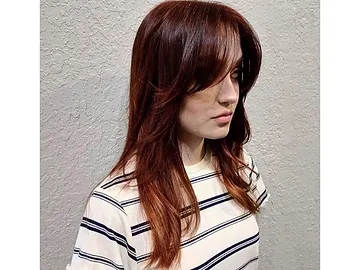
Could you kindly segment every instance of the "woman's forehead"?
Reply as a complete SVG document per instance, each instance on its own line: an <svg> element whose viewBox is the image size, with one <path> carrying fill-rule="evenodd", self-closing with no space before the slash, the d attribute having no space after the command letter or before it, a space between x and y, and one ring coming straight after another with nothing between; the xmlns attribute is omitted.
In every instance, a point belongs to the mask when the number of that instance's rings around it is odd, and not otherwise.
<svg viewBox="0 0 360 270"><path fill-rule="evenodd" d="M224 48L222 49L230 52L223 54L228 56L228 64L232 66L233 66L242 58L243 54L242 52L240 38L238 34L233 32L232 34L227 36L227 39L224 43Z"/></svg>
<svg viewBox="0 0 360 270"><path fill-rule="evenodd" d="M237 66L241 63L243 56L242 50L239 42L239 45L235 46L234 44L230 49L229 56L227 64L227 68L232 68Z"/></svg>

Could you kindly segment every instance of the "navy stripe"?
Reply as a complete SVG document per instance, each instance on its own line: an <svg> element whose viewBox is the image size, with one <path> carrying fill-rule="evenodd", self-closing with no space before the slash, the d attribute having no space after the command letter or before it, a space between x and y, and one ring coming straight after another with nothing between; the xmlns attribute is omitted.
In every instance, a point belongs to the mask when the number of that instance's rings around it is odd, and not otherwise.
<svg viewBox="0 0 360 270"><path fill-rule="evenodd" d="M228 197L229 196L231 195L227 192L220 194L213 197L211 197L200 202L199 204L204 204L211 203L212 201Z"/></svg>
<svg viewBox="0 0 360 270"><path fill-rule="evenodd" d="M249 264L254 262L258 260L258 257L255 257L253 258L246 263L241 266L237 269L235 270L242 270L249 265Z"/></svg>
<svg viewBox="0 0 360 270"><path fill-rule="evenodd" d="M130 245L127 241L126 237L117 232L98 222L88 218L84 217L83 216L83 220L80 225L80 226L92 231L100 234L117 243L127 249L127 250L129 257L136 261L136 252L135 248Z"/></svg>
<svg viewBox="0 0 360 270"><path fill-rule="evenodd" d="M198 183L203 181L206 180L212 179L215 175L214 173L210 173L210 174L203 175L200 177L193 178L191 181L193 183ZM127 206L133 205L137 203L140 203L140 201L139 197L137 197L135 198L130 199L123 201L121 201L121 205L124 207L129 207Z"/></svg>
<svg viewBox="0 0 360 270"><path fill-rule="evenodd" d="M216 173L212 172L207 174L195 177L190 179L190 181L192 184L199 183L203 181L210 180L216 177ZM140 201L139 197L135 197L124 201L121 201L120 203L122 207L127 207L135 204L140 203ZM128 180L122 178L122 176L118 176L120 177L115 178L110 182L102 186L103 189L109 188L109 187L126 181ZM121 180L114 182L115 179L119 179L117 178L121 178L122 180ZM255 186L252 191L256 190L256 186ZM250 183L251 185L252 179L249 180L251 181ZM259 176L258 174L257 179ZM182 209L185 210L187 209Z"/></svg>
<svg viewBox="0 0 360 270"><path fill-rule="evenodd" d="M134 198L127 200L121 202L121 204L124 206L122 207L126 207L140 202L140 201L139 197L135 197L137 198Z"/></svg>
<svg viewBox="0 0 360 270"><path fill-rule="evenodd" d="M252 178L252 174L253 174L255 168L255 164L253 158L251 157L250 156L252 165L252 170L250 172L249 178Z"/></svg>
<svg viewBox="0 0 360 270"><path fill-rule="evenodd" d="M136 236L137 235L145 232L150 230L151 229L149 224L147 223L149 222L145 222L148 224L145 224L143 228L140 229L135 232L132 231L132 236Z"/></svg>
<svg viewBox="0 0 360 270"><path fill-rule="evenodd" d="M207 199L199 202L199 207L200 211L204 210L211 207L222 203L233 199L228 192L221 194ZM150 230L150 225L148 221L147 221L131 226L132 235L135 236L139 234L147 231ZM190 207L188 206L184 208L183 209L181 215L182 216L183 216L190 211Z"/></svg>
<svg viewBox="0 0 360 270"><path fill-rule="evenodd" d="M101 186L101 188L106 189L118 184L128 181L127 176L129 176L133 174L135 172L133 171L134 172L124 174L116 177ZM200 182L211 179L215 176L216 176L216 173L215 172L211 172L203 175L190 178L190 181L192 184ZM250 156L252 164L252 168L254 171L255 165L255 164L252 157ZM249 177L251 178L253 171L251 171ZM256 179L258 179L259 175L257 172L257 176ZM220 171L220 175L222 174ZM249 180L252 181L252 179Z"/></svg>
<svg viewBox="0 0 360 270"><path fill-rule="evenodd" d="M124 175L118 176L101 186L101 188L106 189L107 189L115 185L123 183L129 180L126 177L130 175L132 173L129 173ZM213 173L210 173L192 178L190 178L190 182L194 184L194 183L198 183L203 181L211 179L215 176L216 176L216 173L212 172Z"/></svg>
<svg viewBox="0 0 360 270"><path fill-rule="evenodd" d="M215 233L216 232L221 230L232 225L242 221L250 217L251 217L252 213L249 211L246 213L226 221L221 223L202 232L186 240L181 243L181 248L184 248L193 244ZM146 259L150 256L150 253L146 253L137 257L138 261L138 262L142 261Z"/></svg>
<svg viewBox="0 0 360 270"><path fill-rule="evenodd" d="M105 225L101 223L86 217L83 217L83 222L80 224L84 224L84 222L87 224L92 224L101 228L106 232L109 233L105 236L109 236L110 233L123 241L121 244L124 244L125 242L126 246L124 247L128 247L133 253L137 253L136 252L135 248L134 248L127 243L126 237L119 233L113 230ZM113 238L112 240L114 240Z"/></svg>
<svg viewBox="0 0 360 270"><path fill-rule="evenodd" d="M111 180L103 185L102 184L101 188L105 189L109 188L114 185L124 182L128 181L127 176L129 176L134 173L132 171L131 173L127 173L116 177Z"/></svg>
<svg viewBox="0 0 360 270"><path fill-rule="evenodd" d="M248 218L253 214L250 211L246 213L235 218L228 220L217 225L202 232L195 236L188 239L181 244L181 247L186 247L191 245L215 233L216 232L221 230L232 225L242 221Z"/></svg>
<svg viewBox="0 0 360 270"><path fill-rule="evenodd" d="M147 221L140 223L133 226L131 226L131 230L135 230L149 223L150 222Z"/></svg>
<svg viewBox="0 0 360 270"><path fill-rule="evenodd" d="M233 199L230 194L227 194L225 193L227 196L219 198L216 199L216 200L205 203L204 203L201 205L199 204L200 211L222 203ZM181 214L182 218L185 215L189 214L190 210L186 210L188 211L183 211Z"/></svg>
<svg viewBox="0 0 360 270"><path fill-rule="evenodd" d="M254 161L252 157L250 156L251 161L251 165L252 169L250 172L249 176L247 177L249 177L250 185L251 187L253 184L253 189L252 187L251 192L254 192L257 188L256 182L258 181L260 177L260 173L255 170L255 166L256 166ZM256 176L255 177L255 183L253 183L253 178L252 176L255 171Z"/></svg>
<svg viewBox="0 0 360 270"><path fill-rule="evenodd" d="M198 183L203 181L212 179L215 175L216 177L216 173L212 172L210 173L209 173L195 177L191 178L190 181L193 184Z"/></svg>
<svg viewBox="0 0 360 270"><path fill-rule="evenodd" d="M83 251L79 248L74 247L74 254L78 255L79 258L87 260L91 262L100 263L111 267L117 270L124 270L124 266L122 265L117 264L108 258L91 254Z"/></svg>
<svg viewBox="0 0 360 270"><path fill-rule="evenodd" d="M250 187L253 183L253 189L252 187L251 192L254 192L257 188L256 182L258 181L260 177L260 173L259 172L256 176L256 180L254 185L253 182L253 181L254 180L250 179Z"/></svg>
<svg viewBox="0 0 360 270"><path fill-rule="evenodd" d="M116 205L120 210L124 212L125 215L127 215L123 207L127 207L135 204L140 203L140 201L139 197L134 198L123 201L121 201L121 203L111 199L112 198L108 196L107 198L116 204ZM209 179L208 177L211 177L215 175L216 174L211 174L206 177L195 179L193 179L194 183L195 181L200 182ZM255 185L251 191L252 191L253 193L256 188L256 186ZM184 210L182 211L187 210L186 207L181 210ZM106 194L98 193L99 194L105 195ZM191 208L189 207L188 207L189 209Z"/></svg>
<svg viewBox="0 0 360 270"><path fill-rule="evenodd" d="M121 203L115 200L111 197L103 193L96 191L95 190L91 196L102 200L109 203L114 206L120 210L126 215L127 215Z"/></svg>
<svg viewBox="0 0 360 270"><path fill-rule="evenodd" d="M241 241L225 249L208 260L202 264L194 268L191 269L193 270L205 270L210 269L216 265L230 256L243 249L254 244L259 241L259 233L258 233L251 237Z"/></svg>
<svg viewBox="0 0 360 270"><path fill-rule="evenodd" d="M199 202L199 206L201 209L205 209L209 207L204 208L204 206L211 204L213 202L217 202L217 201L230 198L230 199L232 198L228 192L226 192L209 198ZM191 206L187 206L181 209L182 213L180 214L183 215L190 210L191 210Z"/></svg>
<svg viewBox="0 0 360 270"><path fill-rule="evenodd" d="M256 204L257 203L259 205L261 205L267 197L268 195L268 193L266 189L265 189L262 194L261 194L257 200Z"/></svg>

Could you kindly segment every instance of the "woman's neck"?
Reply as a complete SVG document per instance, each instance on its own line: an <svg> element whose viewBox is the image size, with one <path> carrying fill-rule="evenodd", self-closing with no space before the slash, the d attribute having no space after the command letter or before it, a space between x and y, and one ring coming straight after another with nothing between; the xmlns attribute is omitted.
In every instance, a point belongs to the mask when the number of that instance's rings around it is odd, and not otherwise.
<svg viewBox="0 0 360 270"><path fill-rule="evenodd" d="M180 142L180 146L181 154L184 166L191 166L198 163L199 162L204 158L206 151L206 146L204 142L204 138L200 138L202 139L195 139L191 140L183 141Z"/></svg>

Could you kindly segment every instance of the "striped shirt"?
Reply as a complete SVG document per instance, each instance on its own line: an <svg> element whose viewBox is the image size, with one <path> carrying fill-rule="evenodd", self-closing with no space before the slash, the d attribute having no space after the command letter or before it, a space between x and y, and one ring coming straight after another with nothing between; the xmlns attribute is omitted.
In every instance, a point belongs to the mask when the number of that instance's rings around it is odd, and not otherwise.
<svg viewBox="0 0 360 270"><path fill-rule="evenodd" d="M193 237L183 236L181 240L181 256L180 267L171 269L194 270L220 269L225 270L258 270L259 242L260 236L257 221L254 215L237 204L217 177L210 161L211 155L209 150L202 160L197 164L185 167L198 200L200 211L200 226ZM80 226L71 262L65 269L70 270L91 269L104 270L143 270L151 252L152 241L150 227L142 211L136 187L122 188L126 179L125 175L109 179L105 179L92 193L87 205ZM261 176L251 156L245 151L245 161L257 174L248 169L244 170L251 185L250 196L263 207L270 196L265 187Z"/></svg>

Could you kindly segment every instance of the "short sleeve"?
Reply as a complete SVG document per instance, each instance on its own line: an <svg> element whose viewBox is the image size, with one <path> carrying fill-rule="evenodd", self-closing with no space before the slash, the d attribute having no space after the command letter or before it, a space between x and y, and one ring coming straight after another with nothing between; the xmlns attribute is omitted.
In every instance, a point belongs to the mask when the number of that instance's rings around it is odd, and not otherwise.
<svg viewBox="0 0 360 270"><path fill-rule="evenodd" d="M250 156L248 152L244 150L244 155L245 161L252 170L250 170L246 168L245 171L249 181L250 185L250 189L249 193L253 200L258 204L260 208L264 207L267 203L270 197L270 194L265 186L262 176L252 156Z"/></svg>
<svg viewBox="0 0 360 270"><path fill-rule="evenodd" d="M130 270L136 268L136 251L132 244L131 231L130 227L128 223L126 214L120 203L107 193L100 191L94 191L91 196L88 202L79 228L74 250L72 256L71 263L66 266L66 270Z"/></svg>

